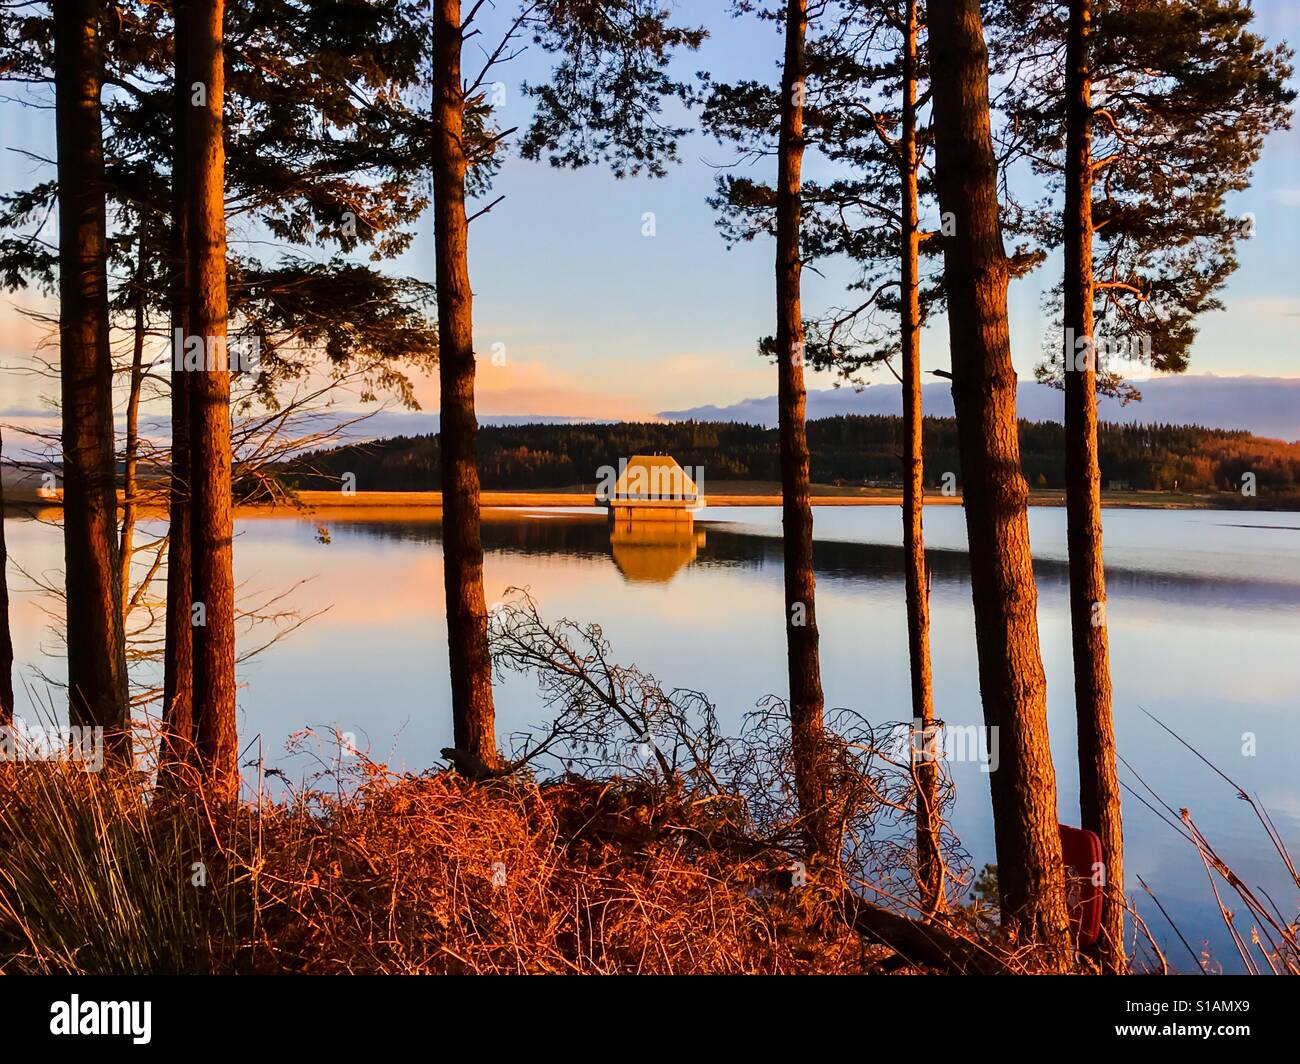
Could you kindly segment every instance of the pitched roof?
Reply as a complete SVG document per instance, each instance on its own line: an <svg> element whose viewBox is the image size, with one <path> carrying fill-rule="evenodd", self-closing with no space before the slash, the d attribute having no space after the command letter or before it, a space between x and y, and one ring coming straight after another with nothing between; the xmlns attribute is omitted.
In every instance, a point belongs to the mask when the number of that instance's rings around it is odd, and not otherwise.
<svg viewBox="0 0 1300 1064"><path fill-rule="evenodd" d="M698 488L692 479L671 456L661 455L644 456L638 455L631 458L621 470L611 495L612 500L695 500L698 496Z"/></svg>

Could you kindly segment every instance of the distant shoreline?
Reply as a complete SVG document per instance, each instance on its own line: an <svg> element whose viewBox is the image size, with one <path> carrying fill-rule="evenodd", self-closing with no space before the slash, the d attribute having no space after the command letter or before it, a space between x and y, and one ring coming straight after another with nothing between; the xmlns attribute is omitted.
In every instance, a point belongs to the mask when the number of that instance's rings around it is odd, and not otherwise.
<svg viewBox="0 0 1300 1064"><path fill-rule="evenodd" d="M348 495L334 491L300 491L297 498L311 509L398 507L442 509L441 492L358 492ZM549 509L593 506L594 494L562 491L488 491L481 492L480 504L484 508L528 508ZM1122 508L1181 509L1206 509L1225 508L1216 505L1215 496L1132 491L1102 492L1103 506ZM814 507L863 506L902 506L902 492L889 489L830 489L823 494L815 484L810 501ZM705 492L706 508L749 506L777 507L783 503L780 493L743 490L739 492ZM1031 489L1028 500L1030 506L1065 506L1065 491L1056 489ZM961 495L945 496L935 489L926 493L926 506L961 505Z"/></svg>
<svg viewBox="0 0 1300 1064"><path fill-rule="evenodd" d="M399 510L440 511L443 505L441 491L363 491L353 492L310 490L297 492L298 505L245 504L235 507L236 517L291 517L311 513L345 512L354 515L364 510L380 516ZM1256 499L1248 506L1234 496L1185 494L1154 491L1102 491L1102 505L1107 508L1269 511L1300 510L1300 500L1292 498ZM594 493L573 491L488 491L481 492L480 503L482 510L593 508ZM902 506L902 493L888 488L848 488L815 484L810 502L815 507ZM738 491L706 494L706 509L752 506L778 508L783 500L767 486L737 482ZM6 495L5 509L27 512L61 509L61 501L20 492ZM1056 507L1065 505L1065 492L1060 489L1030 489L1029 506ZM962 496L944 496L936 489L926 493L926 506L961 505ZM141 502L138 512L156 515L165 511L163 503L150 500Z"/></svg>

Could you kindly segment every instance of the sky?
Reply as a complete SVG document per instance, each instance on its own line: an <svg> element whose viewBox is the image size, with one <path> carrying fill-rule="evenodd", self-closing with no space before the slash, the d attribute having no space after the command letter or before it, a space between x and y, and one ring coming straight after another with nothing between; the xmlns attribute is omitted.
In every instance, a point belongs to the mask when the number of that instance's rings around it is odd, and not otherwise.
<svg viewBox="0 0 1300 1064"><path fill-rule="evenodd" d="M509 155L488 199L505 199L470 225L471 277L475 293L475 343L479 354L478 409L484 415L536 414L628 419L703 404L723 405L775 393L775 369L755 352L756 339L773 331L773 246L766 239L727 249L707 203L719 166L734 163L734 150L694 134L680 144L681 161L664 179L617 179L601 168L565 172ZM1272 136L1256 171L1254 186L1231 203L1231 210L1255 215L1256 234L1240 248L1241 266L1224 293L1225 311L1204 317L1192 357L1192 373L1300 377L1300 267L1300 128ZM726 0L695 0L677 5L683 19L707 25L711 36L700 51L677 65L680 75L708 69L716 79L777 78L780 42L772 25L728 17ZM21 151L53 156L53 111L0 101L0 188L26 187L46 170ZM1050 259L1038 271L1011 287L1013 352L1019 375L1029 379L1041 352L1046 325L1040 293L1059 271L1059 259ZM0 294L0 366L25 366L47 330L18 314L18 307L53 310L33 294ZM526 125L530 107L518 84L545 76L546 56L533 47L501 71L507 95L497 117L502 127ZM1257 0L1257 29L1271 39L1300 43L1300 2ZM831 265L821 274L804 271L805 312L841 305L849 268ZM50 382L5 372L0 410L8 418L38 406ZM432 224L427 217L411 249L389 267L395 272L433 279ZM929 325L922 345L924 370L947 365L947 323L940 317ZM424 409L437 409L436 379L419 379L416 392ZM753 176L770 180L774 158L754 165ZM809 387L830 387L829 375L810 374ZM643 235L647 211L654 214L654 236ZM511 8L502 0L496 18Z"/></svg>

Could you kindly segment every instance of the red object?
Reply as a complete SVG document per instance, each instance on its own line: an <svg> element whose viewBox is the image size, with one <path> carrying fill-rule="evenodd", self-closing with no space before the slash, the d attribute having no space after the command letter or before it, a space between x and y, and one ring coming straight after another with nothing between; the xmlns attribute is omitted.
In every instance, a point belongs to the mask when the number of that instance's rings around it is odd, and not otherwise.
<svg viewBox="0 0 1300 1064"><path fill-rule="evenodd" d="M1091 831L1060 824L1059 829L1066 875L1067 899L1071 927L1079 946L1093 945L1100 934L1104 876L1104 861L1101 843L1097 834Z"/></svg>

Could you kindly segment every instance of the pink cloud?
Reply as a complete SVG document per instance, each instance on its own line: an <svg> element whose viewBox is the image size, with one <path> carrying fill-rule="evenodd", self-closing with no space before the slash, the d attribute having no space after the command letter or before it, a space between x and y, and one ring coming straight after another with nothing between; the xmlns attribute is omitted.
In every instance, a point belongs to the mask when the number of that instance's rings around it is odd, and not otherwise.
<svg viewBox="0 0 1300 1064"><path fill-rule="evenodd" d="M651 406L642 397L595 390L584 385L574 374L561 372L537 362L520 362L507 359L504 365L493 365L491 352L479 353L475 392L477 412L484 415L529 414L621 419L643 419L652 416ZM438 388L436 376L417 383L416 392L422 407L435 412L438 407Z"/></svg>

